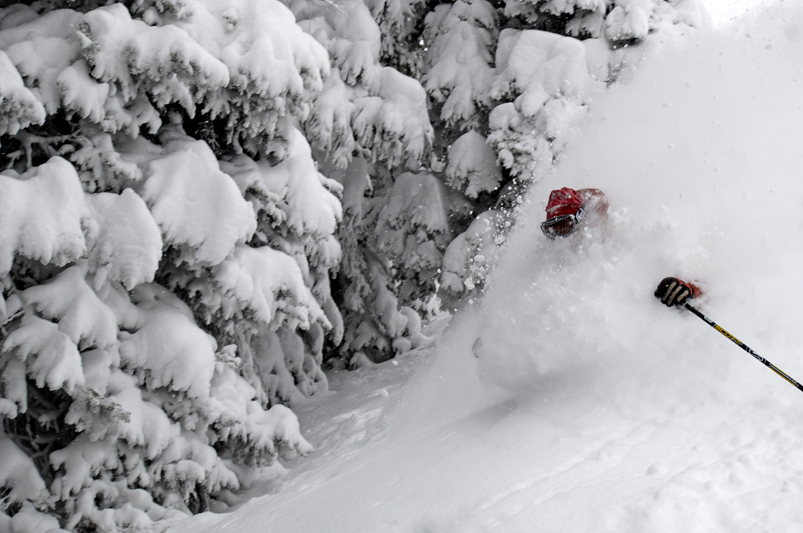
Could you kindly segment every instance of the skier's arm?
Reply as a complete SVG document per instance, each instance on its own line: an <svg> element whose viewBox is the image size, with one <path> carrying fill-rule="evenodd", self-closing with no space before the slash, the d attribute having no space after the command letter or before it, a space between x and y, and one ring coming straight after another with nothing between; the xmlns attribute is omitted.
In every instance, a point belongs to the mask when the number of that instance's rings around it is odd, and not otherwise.
<svg viewBox="0 0 803 533"><path fill-rule="evenodd" d="M600 220L606 221L608 217L609 202L607 197L601 190L594 188L585 188L577 191L582 197L585 203L587 214L596 214Z"/></svg>

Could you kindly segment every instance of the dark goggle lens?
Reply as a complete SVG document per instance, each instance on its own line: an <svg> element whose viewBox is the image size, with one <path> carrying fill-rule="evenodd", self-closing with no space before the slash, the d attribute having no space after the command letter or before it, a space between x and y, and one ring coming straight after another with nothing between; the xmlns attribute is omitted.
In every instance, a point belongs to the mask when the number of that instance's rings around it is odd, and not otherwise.
<svg viewBox="0 0 803 533"><path fill-rule="evenodd" d="M548 238L553 239L557 236L565 237L571 234L575 231L577 224L584 217L584 211L582 208L574 215L563 215L547 220L540 225L543 232Z"/></svg>

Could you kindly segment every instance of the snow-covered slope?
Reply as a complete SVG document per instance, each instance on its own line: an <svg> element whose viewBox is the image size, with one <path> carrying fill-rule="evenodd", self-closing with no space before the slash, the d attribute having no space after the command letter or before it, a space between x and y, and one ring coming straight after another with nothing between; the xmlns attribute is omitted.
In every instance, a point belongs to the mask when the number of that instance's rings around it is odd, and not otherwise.
<svg viewBox="0 0 803 533"><path fill-rule="evenodd" d="M682 50L658 49L631 80L598 99L587 122L556 172L534 187L528 208L483 301L454 318L436 344L397 361L332 378L334 394L298 410L305 435L318 449L267 496L252 500L229 515L201 515L173 525L170 532L540 532L798 532L803 528L803 394L686 311L661 307L652 295L656 283L669 274L701 282L706 294L695 304L724 327L798 380L803 378L803 128L803 8L786 2L748 21L691 39ZM611 218L607 229L553 243L538 231L548 191L561 186L602 188L611 200ZM479 359L471 351L476 336L484 338Z"/></svg>

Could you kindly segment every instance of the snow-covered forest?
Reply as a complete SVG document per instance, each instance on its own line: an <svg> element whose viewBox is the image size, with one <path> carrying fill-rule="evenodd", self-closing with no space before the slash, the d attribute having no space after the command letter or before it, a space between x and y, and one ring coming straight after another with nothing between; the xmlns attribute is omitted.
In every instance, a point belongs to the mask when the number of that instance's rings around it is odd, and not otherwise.
<svg viewBox="0 0 803 533"><path fill-rule="evenodd" d="M597 97L634 73L653 42L672 47L707 18L695 0L476 0L447 3L405 1L151 0L116 2L39 0L5 4L0 11L0 282L0 532L158 530L164 522L220 507L221 497L257 484L261 468L314 451L300 430L296 411L328 390L327 368L366 368L420 348L432 341L424 326L480 297L519 216L532 210L525 201L527 190L549 176Z"/></svg>

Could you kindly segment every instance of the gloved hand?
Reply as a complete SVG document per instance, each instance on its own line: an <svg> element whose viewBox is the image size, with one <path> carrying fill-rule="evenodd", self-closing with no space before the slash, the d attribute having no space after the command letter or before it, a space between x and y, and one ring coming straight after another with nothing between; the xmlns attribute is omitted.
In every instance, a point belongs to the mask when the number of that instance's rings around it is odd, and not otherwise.
<svg viewBox="0 0 803 533"><path fill-rule="evenodd" d="M667 277L662 280L655 291L654 295L658 298L668 307L675 305L683 305L687 299L695 298L695 289L689 284L679 279L672 277Z"/></svg>

